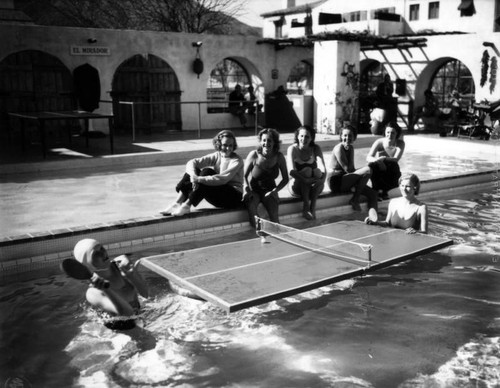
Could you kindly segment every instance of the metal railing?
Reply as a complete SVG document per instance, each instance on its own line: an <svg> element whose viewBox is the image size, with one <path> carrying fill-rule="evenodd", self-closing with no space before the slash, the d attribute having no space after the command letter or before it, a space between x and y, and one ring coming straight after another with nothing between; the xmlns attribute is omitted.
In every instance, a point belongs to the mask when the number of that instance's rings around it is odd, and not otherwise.
<svg viewBox="0 0 500 388"><path fill-rule="evenodd" d="M193 101L169 101L147 102L119 101L108 101L100 101L107 103L117 103L123 105L127 105L131 107L132 136L132 141L136 141L136 120L135 116L136 106L141 105L158 105L165 104L163 105L176 104L182 105L185 104L197 104L198 119L197 128L198 138L201 138L202 134L201 117L202 119L201 111L201 107L203 104L224 105L225 108L229 103L235 101L223 100L215 100ZM248 107L255 106L255 112L253 115L255 116L254 129L256 135L258 131L259 103L258 99L254 101L248 101L243 103Z"/></svg>

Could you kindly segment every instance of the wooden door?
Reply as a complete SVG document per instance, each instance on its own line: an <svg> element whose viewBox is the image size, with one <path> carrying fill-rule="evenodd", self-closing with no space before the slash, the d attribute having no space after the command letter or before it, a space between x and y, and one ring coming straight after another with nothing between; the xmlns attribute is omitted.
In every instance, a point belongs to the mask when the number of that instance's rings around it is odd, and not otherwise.
<svg viewBox="0 0 500 388"><path fill-rule="evenodd" d="M179 102L181 93L177 76L171 67L164 61L153 55L144 56L140 55L135 55L120 65L115 74L112 85L113 108L115 115L115 126L118 131L129 131L132 126L131 106L117 103L121 101L125 101L137 103L134 107L135 128L145 133L160 132L182 129L181 111Z"/></svg>
<svg viewBox="0 0 500 388"><path fill-rule="evenodd" d="M8 56L0 62L0 128L7 128L8 112L62 111L75 109L76 105L72 93L73 86L71 73L58 58L44 52L33 50L27 50L15 53ZM68 124L64 122L59 121L46 124L49 129L57 129Z"/></svg>

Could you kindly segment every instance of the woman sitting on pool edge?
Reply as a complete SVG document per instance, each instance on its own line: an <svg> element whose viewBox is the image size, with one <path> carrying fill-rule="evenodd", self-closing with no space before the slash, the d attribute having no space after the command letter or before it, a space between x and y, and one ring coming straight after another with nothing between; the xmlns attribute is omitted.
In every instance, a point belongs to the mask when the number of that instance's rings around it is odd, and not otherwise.
<svg viewBox="0 0 500 388"><path fill-rule="evenodd" d="M319 145L315 143L316 132L311 126L301 126L294 132L294 143L288 147L287 154L287 164L290 178L288 186L291 195L302 200L302 215L307 220L314 220L316 217L316 206L317 200L324 188L324 184L326 177L326 169L323 154Z"/></svg>
<svg viewBox="0 0 500 388"><path fill-rule="evenodd" d="M427 206L416 198L420 189L420 179L414 174L404 174L399 180L399 186L402 197L392 199L389 203L387 216L385 221L374 221L367 218L365 222L371 225L378 225L386 227L392 227L406 230L406 233L411 234L418 232L423 233L427 233L428 227L428 213Z"/></svg>
<svg viewBox="0 0 500 388"><path fill-rule="evenodd" d="M267 211L270 221L279 223L279 197L278 192L288 184L289 178L285 156L280 151L280 136L277 130L270 128L264 128L259 131L258 136L259 144L257 149L250 152L245 160L244 173L244 199L247 205L250 224L255 228L255 218L258 214L258 205L261 203ZM277 185L276 180L281 173L281 179Z"/></svg>
<svg viewBox="0 0 500 388"><path fill-rule="evenodd" d="M86 267L93 273L89 287L86 293L86 299L95 308L111 316L130 317L138 313L140 307L138 295L147 298L149 294L147 285L137 270L140 259L132 264L126 255L119 256L111 261L106 250L96 239L82 239L75 245L73 253L75 259ZM133 321L127 320L117 320L109 319L105 326L117 329L116 324L120 324L120 328L133 328ZM125 323L129 327L122 327Z"/></svg>
<svg viewBox="0 0 500 388"><path fill-rule="evenodd" d="M341 128L340 135L340 141L332 150L329 166L332 170L332 174L329 180L330 189L333 194L350 193L354 188L354 192L349 202L354 211L361 211L360 200L361 194L367 198L369 213L374 215L369 218L374 218L377 211L377 194L371 187L366 186L371 176L371 169L367 166L357 169L354 164L354 143L357 137L357 131L353 126L348 125Z"/></svg>
<svg viewBox="0 0 500 388"><path fill-rule="evenodd" d="M166 215L180 216L190 213L192 206L196 207L204 199L214 207L228 209L243 207L243 159L235 152L238 147L234 133L229 130L221 130L212 140L215 151L205 156L189 160L186 165L185 173L177 185L175 189L178 194L176 199L173 203L160 213Z"/></svg>
<svg viewBox="0 0 500 388"><path fill-rule="evenodd" d="M384 200L389 199L388 192L394 188L398 187L398 182L401 175L400 168L398 163L404 153L405 143L400 137L402 132L400 127L395 123L389 123L385 129L385 137L376 140L373 144L366 158L369 166L372 172L371 178L372 188L379 193L379 198Z"/></svg>

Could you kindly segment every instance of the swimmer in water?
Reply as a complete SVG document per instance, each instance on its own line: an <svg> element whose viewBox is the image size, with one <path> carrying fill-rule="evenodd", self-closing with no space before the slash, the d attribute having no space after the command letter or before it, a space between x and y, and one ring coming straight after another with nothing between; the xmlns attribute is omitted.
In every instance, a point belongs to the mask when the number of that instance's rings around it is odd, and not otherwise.
<svg viewBox="0 0 500 388"><path fill-rule="evenodd" d="M131 262L126 255L121 255L111 261L106 250L97 240L91 239L83 239L76 244L73 252L75 259L89 269L92 274L90 279L91 283L86 293L86 299L91 305L99 310L114 316L131 316L137 313L140 307L138 295L148 298L148 289L144 280L137 270L139 260L134 263Z"/></svg>
<svg viewBox="0 0 500 388"><path fill-rule="evenodd" d="M399 188L401 192L401 197L393 199L389 202L387 216L385 221L373 221L368 218L364 220L368 224L392 227L406 230L406 233L411 234L418 232L423 233L427 233L428 227L428 211L427 206L416 198L420 189L420 179L414 174L405 174L399 178Z"/></svg>

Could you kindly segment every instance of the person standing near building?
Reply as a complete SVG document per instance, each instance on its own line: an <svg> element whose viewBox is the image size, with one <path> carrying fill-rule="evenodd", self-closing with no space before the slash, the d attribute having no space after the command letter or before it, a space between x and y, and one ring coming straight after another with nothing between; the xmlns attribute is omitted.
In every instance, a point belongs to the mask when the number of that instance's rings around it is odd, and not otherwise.
<svg viewBox="0 0 500 388"><path fill-rule="evenodd" d="M383 111L381 115L372 115L372 126L371 130L372 134L383 134L386 125L391 122L395 122L397 118L397 99L393 97L394 87L389 74L386 74L383 81L378 86L376 90L376 108L377 108Z"/></svg>
<svg viewBox="0 0 500 388"><path fill-rule="evenodd" d="M246 128L246 124L247 120L245 114L246 108L247 108L246 104L246 100L244 95L242 91L241 85L236 84L235 88L229 95L229 109L230 113L238 117L243 128Z"/></svg>

